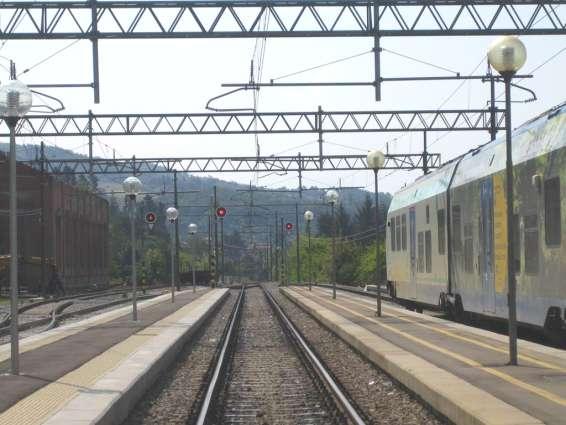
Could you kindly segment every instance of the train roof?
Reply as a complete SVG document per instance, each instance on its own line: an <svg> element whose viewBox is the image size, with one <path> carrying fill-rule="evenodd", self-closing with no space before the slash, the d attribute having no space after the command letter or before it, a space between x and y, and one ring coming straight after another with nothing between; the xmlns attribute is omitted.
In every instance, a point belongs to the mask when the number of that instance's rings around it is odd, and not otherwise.
<svg viewBox="0 0 566 425"><path fill-rule="evenodd" d="M513 132L512 147L514 164L519 164L552 151L566 146L566 105L564 103L529 121L522 125ZM457 187L478 179L495 173L504 169L506 160L505 149L505 135L503 134L493 141L463 156L453 181L453 187Z"/></svg>
<svg viewBox="0 0 566 425"><path fill-rule="evenodd" d="M450 180L456 166L459 165L451 187L462 185L468 182L494 173L501 170L505 167L505 137L504 134L494 140L446 163L440 168L427 175L419 177L415 182L395 193L390 204L389 213L393 212L437 195L447 190L450 184ZM514 163L520 163L549 152L566 146L566 102L565 102L524 123L513 132L513 157Z"/></svg>
<svg viewBox="0 0 566 425"><path fill-rule="evenodd" d="M394 194L389 209L390 214L400 209L437 195L446 191L449 186L451 177L457 162L451 162L444 165L439 169L429 174L422 176L412 184Z"/></svg>

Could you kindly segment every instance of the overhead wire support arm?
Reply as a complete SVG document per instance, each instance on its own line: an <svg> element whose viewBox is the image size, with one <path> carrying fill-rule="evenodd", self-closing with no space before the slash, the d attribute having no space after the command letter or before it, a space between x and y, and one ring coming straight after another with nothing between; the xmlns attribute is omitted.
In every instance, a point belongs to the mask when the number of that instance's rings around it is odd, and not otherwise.
<svg viewBox="0 0 566 425"><path fill-rule="evenodd" d="M0 31L1 39L88 39L93 41L93 53L97 50L96 39L180 38L338 37L441 36L497 35L502 34L528 35L543 34L566 34L564 12L554 10L557 5L566 4L566 0L428 0L382 0L375 2L364 0L231 0L203 1L178 0L110 1L44 1L1 2L0 7L0 22L12 23L21 20L21 25L9 25ZM260 26L264 16L271 16L270 29Z"/></svg>

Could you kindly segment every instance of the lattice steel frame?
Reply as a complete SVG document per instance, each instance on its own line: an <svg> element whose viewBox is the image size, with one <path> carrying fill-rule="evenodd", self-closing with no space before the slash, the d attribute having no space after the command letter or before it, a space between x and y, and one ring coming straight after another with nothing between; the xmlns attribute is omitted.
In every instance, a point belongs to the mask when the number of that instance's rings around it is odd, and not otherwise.
<svg viewBox="0 0 566 425"><path fill-rule="evenodd" d="M565 34L566 21L555 9L566 0L389 0L367 1L337 0L288 0L166 1L93 1L82 2L72 1L2 2L0 6L0 37L4 39L90 39L177 38L271 37L420 36L519 34ZM270 27L264 30L260 24L263 17L270 18Z"/></svg>
<svg viewBox="0 0 566 425"><path fill-rule="evenodd" d="M43 159L44 170L51 174L132 174L186 172L193 173L226 172L293 172L328 171L367 170L366 155L338 155L312 156L296 155L291 156L245 157L148 158L103 159L99 158L87 159ZM421 154L393 154L387 155L383 170L392 169L408 170L441 167L441 154L433 153ZM34 166L41 166L41 160L22 162Z"/></svg>
<svg viewBox="0 0 566 425"><path fill-rule="evenodd" d="M309 133L398 132L449 131L491 130L492 114L494 119L496 129L503 129L505 111L495 109L474 109L464 110L453 109L447 110L371 111L330 111L298 112L271 112L253 113L249 112L221 113L145 114L98 114L70 115L30 115L18 120L17 135L33 137L148 135L262 134ZM0 136L9 136L9 131L6 122L0 122Z"/></svg>
<svg viewBox="0 0 566 425"><path fill-rule="evenodd" d="M295 37L372 37L374 41L375 100L381 99L380 60L380 38L391 36L471 36L505 34L528 35L566 35L566 18L562 11L556 11L566 0L377 0L373 1L335 0L264 0L190 1L186 0L104 1L91 0L83 2L70 1L0 2L0 39L20 40L47 39L87 39L92 41L93 86L95 103L99 103L99 77L98 42L102 39ZM270 25L266 27L261 23L268 21Z"/></svg>

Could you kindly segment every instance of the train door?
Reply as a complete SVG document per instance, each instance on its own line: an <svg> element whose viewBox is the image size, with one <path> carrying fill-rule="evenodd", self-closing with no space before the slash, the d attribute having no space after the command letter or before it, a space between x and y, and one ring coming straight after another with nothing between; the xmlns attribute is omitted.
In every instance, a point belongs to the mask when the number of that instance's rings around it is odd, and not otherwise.
<svg viewBox="0 0 566 425"><path fill-rule="evenodd" d="M410 278L411 294L413 298L416 298L417 293L416 270L416 222L415 207L409 209L409 224L410 246Z"/></svg>
<svg viewBox="0 0 566 425"><path fill-rule="evenodd" d="M483 312L495 313L495 292L494 281L493 252L493 186L491 178L483 180L480 184L480 199L479 242L479 265L482 282L482 296Z"/></svg>

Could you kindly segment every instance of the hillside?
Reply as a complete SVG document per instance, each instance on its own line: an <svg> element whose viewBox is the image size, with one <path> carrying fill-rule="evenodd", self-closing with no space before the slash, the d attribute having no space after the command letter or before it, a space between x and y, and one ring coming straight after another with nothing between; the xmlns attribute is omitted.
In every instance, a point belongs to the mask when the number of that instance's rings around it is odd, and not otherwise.
<svg viewBox="0 0 566 425"><path fill-rule="evenodd" d="M217 187L218 204L228 206L228 216L225 220L225 233L230 234L237 230L255 240L265 240L259 232L263 232L266 224L273 224L276 210L285 221L295 223L295 203L305 203L304 207L299 207L299 220L302 228L302 215L305 209L311 209L315 215L315 219L328 210L328 206L316 205L305 205L322 203L323 191L314 187L304 191L301 199L297 193L285 192L266 192L254 191L253 196L253 203L258 206L254 208L235 207L234 205L250 205L251 197L249 192L244 192L250 186L219 179L191 174L178 174L178 192L198 190L198 193L179 194L180 223L184 226L191 222L198 223L200 231L206 231L207 223L207 207L197 207L210 204L214 186ZM144 191L150 192L173 191L173 177L169 174L156 174L139 175L144 185ZM358 189L342 190L342 204L347 213L353 217L357 208L369 193ZM121 190L121 182L127 175L97 175L99 192L117 191ZM71 151L51 146L46 146L46 154L47 158L69 159L86 157ZM35 145L18 145L17 156L19 160L33 160L39 156L39 147ZM153 195L154 200L168 206L173 203L173 194ZM391 196L382 192L380 206L388 207ZM0 150L8 151L8 144L0 142ZM289 204L289 206L266 207L265 204ZM288 189L283 187L269 189L281 190ZM185 232L181 231L181 238L185 239ZM122 195L114 195L119 201ZM250 226L263 226L263 228L249 227Z"/></svg>

